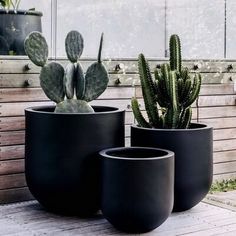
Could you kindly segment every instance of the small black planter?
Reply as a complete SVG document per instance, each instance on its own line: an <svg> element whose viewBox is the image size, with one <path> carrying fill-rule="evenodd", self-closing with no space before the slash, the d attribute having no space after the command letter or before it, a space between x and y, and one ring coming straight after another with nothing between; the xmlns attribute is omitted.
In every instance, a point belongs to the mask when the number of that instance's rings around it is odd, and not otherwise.
<svg viewBox="0 0 236 236"><path fill-rule="evenodd" d="M212 128L206 126L201 124L191 124L190 129L150 129L133 126L131 128L131 146L142 146L164 148L173 151L175 154L175 186L174 207L174 211L183 211L191 208L200 202L208 192L212 183L213 169L213 139Z"/></svg>
<svg viewBox="0 0 236 236"><path fill-rule="evenodd" d="M102 211L106 219L118 229L123 231L135 233L141 233L150 231L154 229L164 222L171 213L173 206L174 176L174 153L166 150L151 148L132 147L134 148L120 148L108 149L100 152L102 160Z"/></svg>
<svg viewBox="0 0 236 236"><path fill-rule="evenodd" d="M37 31L42 32L41 20L42 12L30 11L18 10L16 14L13 10L7 12L4 10L0 10L0 55L9 55L9 52L12 51L17 55L25 55L24 45L24 41L26 37L29 33L33 31Z"/></svg>
<svg viewBox="0 0 236 236"><path fill-rule="evenodd" d="M25 171L27 183L30 190L33 195L43 206L52 211L64 214L75 214L83 216L87 216L95 213L100 207L100 165L98 152L106 148L120 146L124 146L124 112L113 107L94 107L96 113L73 114L53 113L55 106L46 106L26 109L25 112L26 118Z"/></svg>

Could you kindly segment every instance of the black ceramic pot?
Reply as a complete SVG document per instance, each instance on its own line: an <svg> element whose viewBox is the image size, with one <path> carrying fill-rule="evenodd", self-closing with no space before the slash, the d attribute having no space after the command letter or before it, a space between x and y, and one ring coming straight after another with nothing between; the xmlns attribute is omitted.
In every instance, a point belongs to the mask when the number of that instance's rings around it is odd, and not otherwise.
<svg viewBox="0 0 236 236"><path fill-rule="evenodd" d="M100 165L98 152L106 148L120 146L124 146L124 112L113 107L93 107L96 113L72 114L53 113L55 106L46 106L30 108L25 110L26 119L25 162L25 171L27 183L30 190L33 195L43 206L52 211L67 214L75 214L83 216L87 216L95 213L100 207Z"/></svg>
<svg viewBox="0 0 236 236"><path fill-rule="evenodd" d="M173 151L175 154L175 183L174 206L174 211L183 211L191 208L200 202L208 192L212 183L213 171L213 133L211 128L201 124L191 124L190 129L151 129L134 126L131 127L131 146L140 146L164 148Z"/></svg>
<svg viewBox="0 0 236 236"><path fill-rule="evenodd" d="M122 231L134 233L141 233L151 231L163 223L171 213L173 207L174 177L174 153L166 150L151 148L131 147L127 148L117 148L104 150L100 152L102 163L102 212L104 216L113 226Z"/></svg>
<svg viewBox="0 0 236 236"><path fill-rule="evenodd" d="M33 31L37 31L42 32L41 19L42 13L34 11L28 11L18 10L16 14L13 10L7 12L4 10L0 10L0 55L9 55L11 52L15 55L25 55L24 45L24 41L26 37L29 33Z"/></svg>

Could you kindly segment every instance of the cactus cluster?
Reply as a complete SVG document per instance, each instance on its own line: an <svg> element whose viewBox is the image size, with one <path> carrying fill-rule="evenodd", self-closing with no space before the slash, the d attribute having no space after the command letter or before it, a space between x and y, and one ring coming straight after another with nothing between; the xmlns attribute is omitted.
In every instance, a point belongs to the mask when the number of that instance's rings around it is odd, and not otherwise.
<svg viewBox="0 0 236 236"><path fill-rule="evenodd" d="M144 102L149 122L145 119L140 110L138 102L136 98L132 98L132 109L136 120L141 127L150 128L179 129L185 129L189 127L191 121L192 113L191 105L196 100L199 95L201 84L201 75L197 73L191 78L188 68L182 67L181 52L181 44L178 35L171 35L169 44L170 54L170 59L169 64L167 63L162 64L160 69L155 69L154 74L154 78L153 80L149 65L143 54L139 54L138 66Z"/></svg>
<svg viewBox="0 0 236 236"><path fill-rule="evenodd" d="M101 56L103 41L103 33L101 37L98 57L98 61L89 66L85 74L79 61L79 59L83 51L84 45L84 41L82 35L76 31L72 31L67 34L65 42L66 53L70 62L64 70L62 65L56 62L47 63L48 55L48 46L46 41L42 34L38 32L33 32L29 34L25 40L25 49L26 53L32 62L36 65L42 67L40 75L40 84L47 97L56 103L57 103L55 112L60 113L90 113L95 111L93 109L88 102L93 100L102 94L107 87L109 79L107 70L102 63Z"/></svg>

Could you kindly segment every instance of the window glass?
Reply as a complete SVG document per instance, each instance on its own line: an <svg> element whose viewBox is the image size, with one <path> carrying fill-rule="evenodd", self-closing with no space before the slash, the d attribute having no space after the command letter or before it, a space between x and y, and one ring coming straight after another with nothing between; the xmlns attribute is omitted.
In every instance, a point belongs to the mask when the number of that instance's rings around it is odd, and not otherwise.
<svg viewBox="0 0 236 236"><path fill-rule="evenodd" d="M52 8L51 10L52 5L51 0L42 0L38 1L32 0L22 0L20 5L20 9L28 9L35 8L36 11L40 11L43 13L42 20L42 29L43 33L47 40L49 47L49 55L52 56L52 49L51 51L52 45L52 38L51 40L52 28L51 16Z"/></svg>
<svg viewBox="0 0 236 236"><path fill-rule="evenodd" d="M85 41L85 49L82 57L96 57L98 49L99 40L101 32L104 32L104 46L103 57L110 58L123 58L136 57L141 52L145 53L148 57L164 57L165 47L165 13L164 9L165 1L163 0L106 0L66 0L68 1L58 0L57 21L57 56L65 56L64 45L64 40L67 32L73 29L80 31L84 37Z"/></svg>
<svg viewBox="0 0 236 236"><path fill-rule="evenodd" d="M225 10L224 0L215 0L211 1L203 0L177 0L167 0L167 30L168 38L171 34L175 33L179 34L182 40L183 49L183 58L205 58L209 59L214 58L224 58L224 23L225 19L224 12L225 14L224 8Z"/></svg>

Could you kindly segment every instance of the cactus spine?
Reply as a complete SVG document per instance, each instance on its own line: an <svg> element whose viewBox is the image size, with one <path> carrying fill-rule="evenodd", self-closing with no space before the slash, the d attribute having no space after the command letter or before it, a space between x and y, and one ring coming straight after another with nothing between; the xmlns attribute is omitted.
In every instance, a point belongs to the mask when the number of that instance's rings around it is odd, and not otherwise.
<svg viewBox="0 0 236 236"><path fill-rule="evenodd" d="M139 67L139 72L144 102L149 121L149 122L144 118L139 108L137 99L132 97L132 109L135 117L139 125L143 127L149 128L151 127L156 128L185 129L189 127L191 121L192 113L191 105L196 100L199 95L201 84L201 74L196 73L193 79L191 77L188 69L182 67L181 52L181 44L178 35L171 35L169 44L170 52L170 63L161 65L160 69L154 71L154 75L155 79L152 78L149 65L143 54L140 54L138 63ZM161 112L157 109L160 108Z"/></svg>
<svg viewBox="0 0 236 236"><path fill-rule="evenodd" d="M98 61L89 66L85 76L82 67L79 62L79 59L83 51L84 45L84 41L82 35L76 31L72 31L68 33L65 41L65 45L67 56L70 62L65 69L57 62L53 62L47 63L48 53L48 46L46 41L42 34L38 32L33 32L28 35L25 41L25 49L26 53L32 62L38 66L42 67L40 75L40 84L48 98L57 103L55 112L60 113L89 113L94 112L93 108L87 103L90 101L95 99L102 94L107 87L109 79L107 70L103 64L101 58L103 39L103 33L101 37L98 56Z"/></svg>

